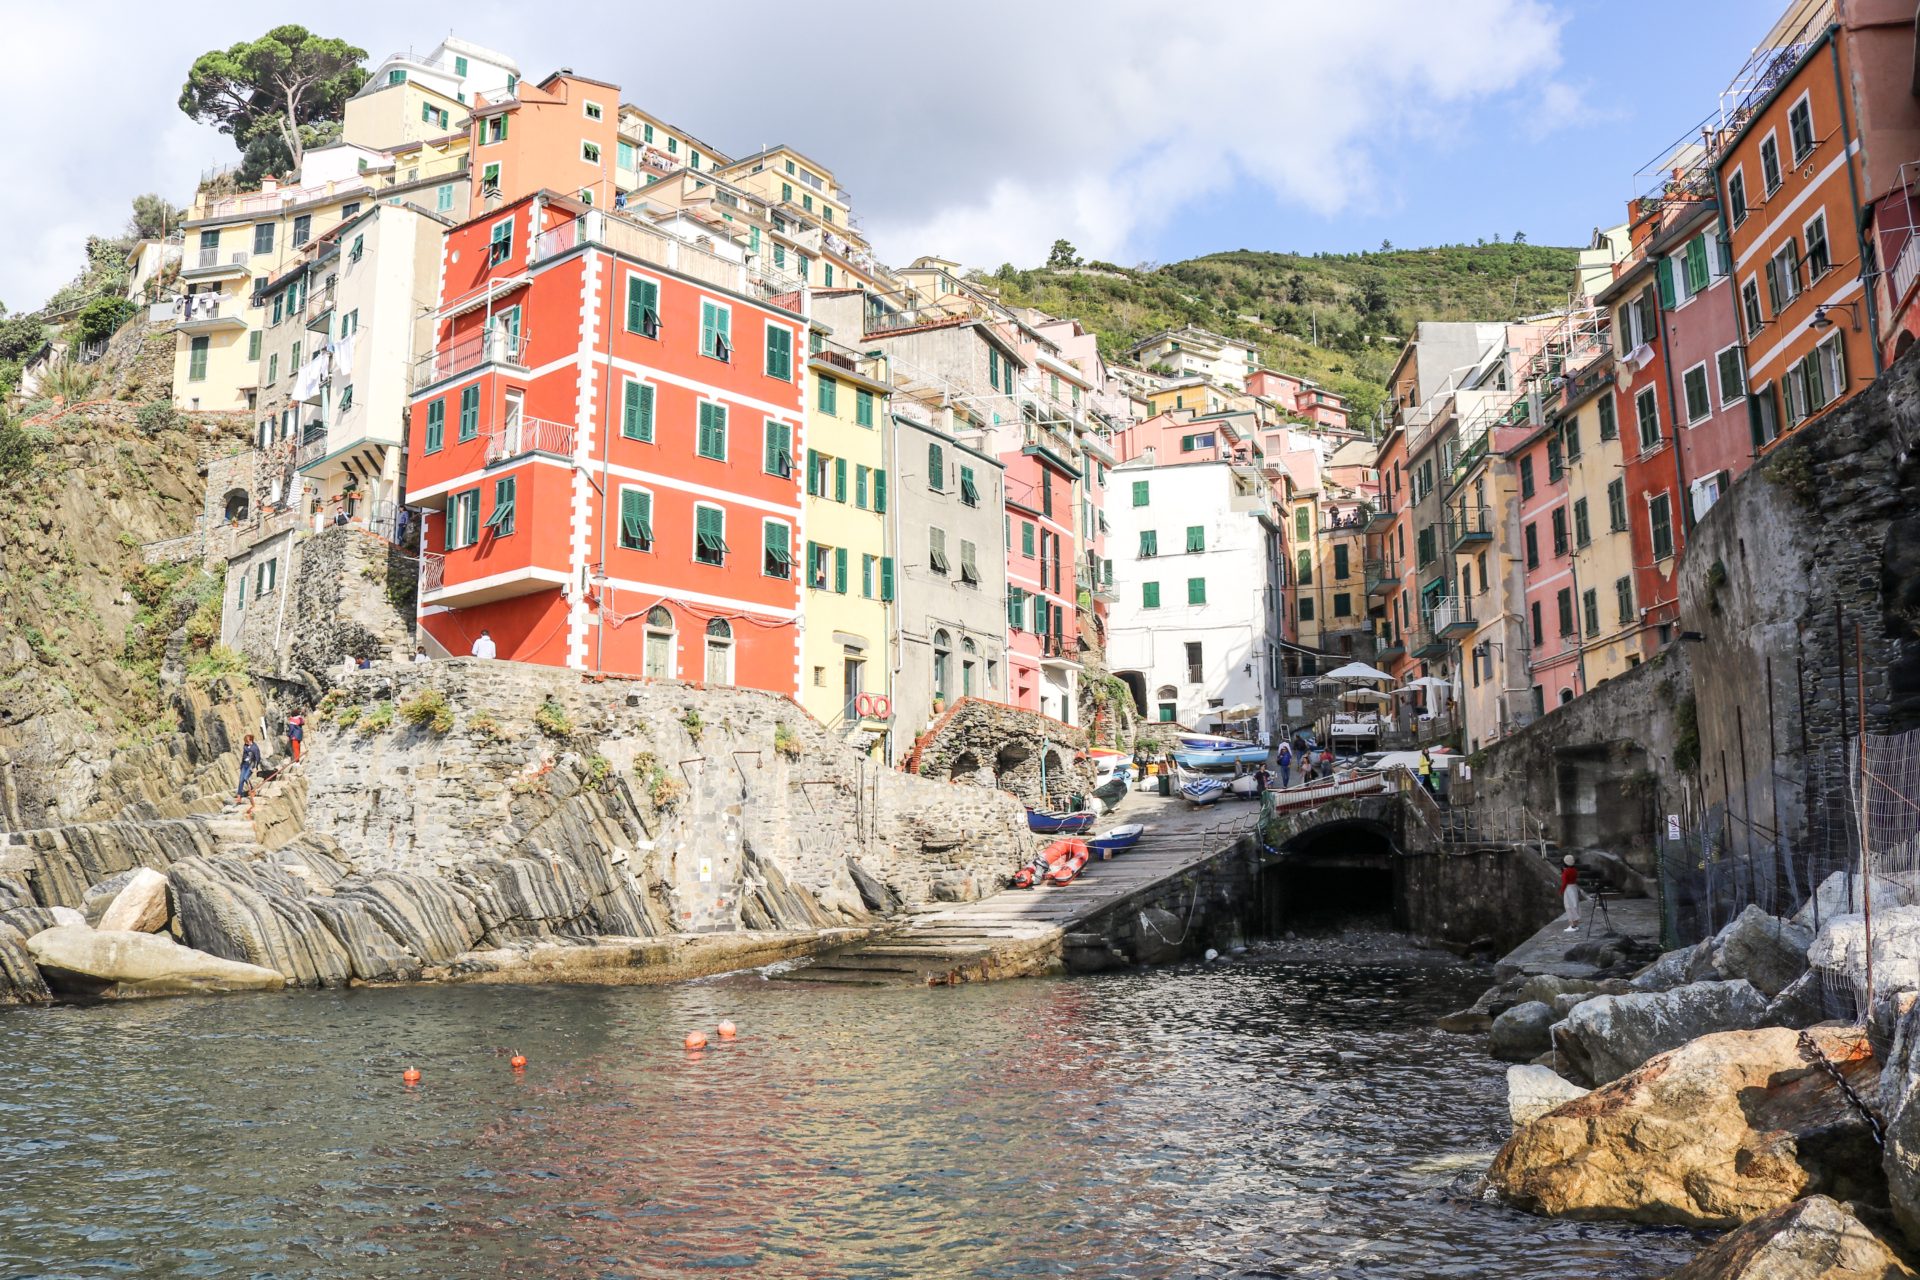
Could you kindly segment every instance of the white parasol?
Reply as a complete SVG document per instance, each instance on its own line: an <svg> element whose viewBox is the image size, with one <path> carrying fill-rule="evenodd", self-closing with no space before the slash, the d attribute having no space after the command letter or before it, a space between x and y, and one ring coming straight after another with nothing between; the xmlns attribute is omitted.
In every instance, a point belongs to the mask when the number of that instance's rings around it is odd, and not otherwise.
<svg viewBox="0 0 1920 1280"><path fill-rule="evenodd" d="M1322 680L1347 681L1390 681L1392 678L1390 674L1362 662L1352 662L1323 674Z"/></svg>

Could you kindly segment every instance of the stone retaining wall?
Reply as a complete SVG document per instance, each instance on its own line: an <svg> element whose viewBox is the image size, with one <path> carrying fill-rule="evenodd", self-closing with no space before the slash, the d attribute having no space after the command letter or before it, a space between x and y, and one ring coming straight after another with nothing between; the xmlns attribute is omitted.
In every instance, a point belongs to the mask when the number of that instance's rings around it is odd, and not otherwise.
<svg viewBox="0 0 1920 1280"><path fill-rule="evenodd" d="M922 777L1000 789L1014 793L1024 805L1046 809L1065 809L1073 794L1085 794L1093 788L1094 772L1089 762L1077 759L1089 744L1086 730L1025 709L981 699L963 698L934 722L916 745L907 767Z"/></svg>

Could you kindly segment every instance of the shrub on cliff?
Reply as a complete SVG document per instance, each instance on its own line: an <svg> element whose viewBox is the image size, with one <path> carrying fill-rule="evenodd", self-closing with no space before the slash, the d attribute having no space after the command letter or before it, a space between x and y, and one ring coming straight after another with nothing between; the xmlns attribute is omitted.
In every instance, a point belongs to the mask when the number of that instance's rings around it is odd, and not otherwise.
<svg viewBox="0 0 1920 1280"><path fill-rule="evenodd" d="M361 733L368 735L385 730L393 724L395 713L394 703L387 701L377 703L374 708L361 715L358 721L358 728Z"/></svg>
<svg viewBox="0 0 1920 1280"><path fill-rule="evenodd" d="M454 713L444 693L436 689L425 689L399 704L398 710L401 717L411 726L428 728L435 734L447 734L454 726Z"/></svg>
<svg viewBox="0 0 1920 1280"><path fill-rule="evenodd" d="M542 703L533 716L534 725L545 735L559 739L567 738L574 732L574 725L566 709L556 700L549 698Z"/></svg>
<svg viewBox="0 0 1920 1280"><path fill-rule="evenodd" d="M205 653L189 660L186 673L188 683L195 685L206 685L221 677L242 674L246 671L246 660L240 653L222 644L213 644Z"/></svg>
<svg viewBox="0 0 1920 1280"><path fill-rule="evenodd" d="M804 748L800 737L785 722L776 724L774 732L774 749L780 754L792 759L797 759L802 755Z"/></svg>
<svg viewBox="0 0 1920 1280"><path fill-rule="evenodd" d="M512 735L491 712L481 711L470 717L467 726L468 732L473 735L493 742L507 741Z"/></svg>

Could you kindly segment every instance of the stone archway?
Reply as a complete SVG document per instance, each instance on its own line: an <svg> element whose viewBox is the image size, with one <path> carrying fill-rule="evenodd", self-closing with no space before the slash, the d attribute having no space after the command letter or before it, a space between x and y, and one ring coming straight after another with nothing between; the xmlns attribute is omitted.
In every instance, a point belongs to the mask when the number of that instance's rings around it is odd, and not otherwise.
<svg viewBox="0 0 1920 1280"><path fill-rule="evenodd" d="M236 487L228 491L222 500L222 519L230 523L242 523L248 519L251 505L250 494L243 488Z"/></svg>
<svg viewBox="0 0 1920 1280"><path fill-rule="evenodd" d="M1147 714L1147 689L1144 673L1137 671L1119 671L1114 674L1126 685L1133 700L1136 712L1144 718Z"/></svg>
<svg viewBox="0 0 1920 1280"><path fill-rule="evenodd" d="M980 766L979 758L971 751L967 749L955 757L950 766L949 779L956 782L975 782Z"/></svg>

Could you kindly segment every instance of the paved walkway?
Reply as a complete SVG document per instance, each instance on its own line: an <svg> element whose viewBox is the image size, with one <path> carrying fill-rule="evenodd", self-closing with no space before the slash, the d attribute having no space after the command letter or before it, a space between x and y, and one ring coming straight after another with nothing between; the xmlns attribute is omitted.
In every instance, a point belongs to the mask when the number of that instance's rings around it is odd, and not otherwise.
<svg viewBox="0 0 1920 1280"><path fill-rule="evenodd" d="M1026 975L1046 968L1057 955L1063 936L1123 899L1180 874L1219 852L1256 823L1259 806L1247 801L1227 800L1197 811L1180 798L1131 791L1118 810L1095 825L1093 835L1123 823L1139 822L1146 828L1138 844L1106 861L1090 861L1080 876L1067 886L1004 890L974 902L918 910L902 928L886 937L819 958L814 964L784 975L792 980L880 985L941 982Z"/></svg>
<svg viewBox="0 0 1920 1280"><path fill-rule="evenodd" d="M1624 935L1658 951L1662 926L1658 904L1653 898L1616 898L1609 895L1606 900L1607 918L1601 918L1596 901L1588 896L1582 903L1582 927L1576 932L1567 932L1564 913L1556 917L1500 961L1501 966L1512 965L1527 974L1550 974L1561 977L1588 978L1599 972L1598 966L1586 961L1568 958L1567 952L1577 946L1602 940L1610 934Z"/></svg>

